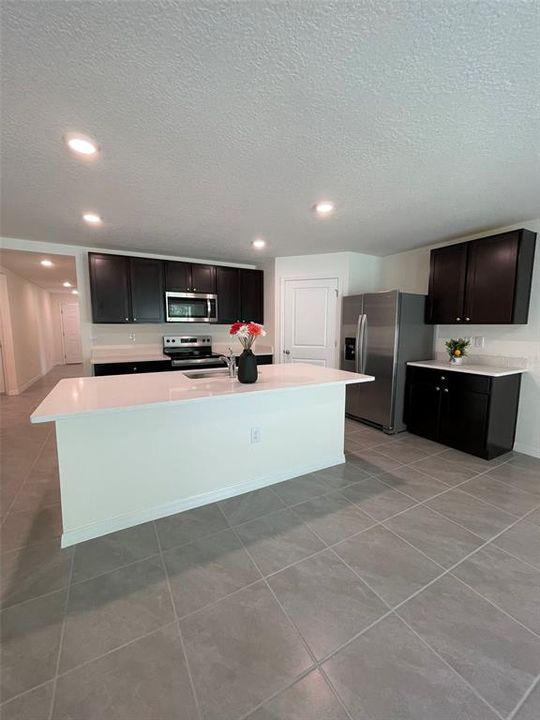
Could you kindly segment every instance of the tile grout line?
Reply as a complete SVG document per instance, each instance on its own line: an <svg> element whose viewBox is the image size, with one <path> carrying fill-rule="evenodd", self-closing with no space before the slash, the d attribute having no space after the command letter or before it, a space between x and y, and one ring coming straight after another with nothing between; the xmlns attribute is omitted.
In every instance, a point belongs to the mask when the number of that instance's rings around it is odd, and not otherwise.
<svg viewBox="0 0 540 720"><path fill-rule="evenodd" d="M195 706L197 717L202 720L202 715L198 698L186 650L174 599L168 571L164 560L161 542L155 521L151 521L158 546L160 559L166 582L169 594L169 598L173 612L176 629L185 665L189 683Z"/></svg>
<svg viewBox="0 0 540 720"><path fill-rule="evenodd" d="M232 528L236 538L262 577L258 582L263 582L286 619L290 627L295 631L302 643L311 661L311 666L307 668L303 671L306 675L318 668L318 660L304 637L282 604L256 561L238 533L235 528ZM250 709L248 713L242 717L250 716L248 715L255 710L259 707L265 704L270 699L264 699L260 705ZM282 692L287 688L282 688L272 695L273 698ZM297 677L288 687L290 687L299 681ZM226 519L225 515L220 506L220 510Z"/></svg>
<svg viewBox="0 0 540 720"><path fill-rule="evenodd" d="M458 677L470 688L474 695L482 701L485 705L491 709L500 720L505 720L504 716L485 698L481 695L479 691L450 664L445 658L440 655L438 651L405 620L398 612L394 612L394 614L400 621L404 623L409 630L417 637L419 641L439 658L450 671Z"/></svg>
<svg viewBox="0 0 540 720"><path fill-rule="evenodd" d="M395 613L401 606L410 601L418 595L436 582L445 575L449 573L458 563L456 563L425 585L420 588L404 600L399 602L395 607L376 621L354 636L341 646L330 653L319 661L321 664L325 662L335 655L338 652L350 644L373 626L392 613ZM472 553L464 557L460 562L468 558Z"/></svg>
<svg viewBox="0 0 540 720"><path fill-rule="evenodd" d="M70 595L71 593L71 580L73 572L74 564L75 551L73 551L71 557L70 568L68 578L68 583L66 589L66 596L64 604L64 610L60 634L58 652L54 678L53 677L53 682L50 706L48 717L48 720L52 720L55 708L57 684L59 673L63 648L63 643L68 617Z"/></svg>
<svg viewBox="0 0 540 720"><path fill-rule="evenodd" d="M385 607L398 617L405 622L394 610L391 604L387 602L385 598L359 573L343 558L337 552L334 547L327 548L333 553L335 557L345 565L372 593L378 597ZM419 639L449 668L451 672L462 680L479 699L485 703L503 720L502 716L495 710L488 701L484 699L480 693L454 668L430 645L412 628L410 628ZM383 617L389 617L386 612ZM439 563L435 564L442 568ZM408 623L404 623L408 626Z"/></svg>
<svg viewBox="0 0 540 720"><path fill-rule="evenodd" d="M536 631L524 624L525 623L514 616L495 602L483 594L475 588L451 572L450 575L453 579L459 582L491 605L496 609L524 628L525 630L534 635L540 640L540 634Z"/></svg>
<svg viewBox="0 0 540 720"><path fill-rule="evenodd" d="M540 673L533 681L530 686L526 691L515 707L510 713L505 720L514 720L521 709L525 703L532 694L540 682Z"/></svg>
<svg viewBox="0 0 540 720"><path fill-rule="evenodd" d="M449 668L451 672L462 680L478 698L492 709L501 720L505 720L502 717L478 691L473 687L469 681L465 678L454 668L428 643L412 628L409 625L394 609L376 589L372 587L370 583L366 580L344 559L336 552L334 548L330 548L337 558L343 562L349 570L375 594L389 610L408 626L421 641ZM390 616L386 613L384 617Z"/></svg>
<svg viewBox="0 0 540 720"><path fill-rule="evenodd" d="M522 626L524 629L540 638L540 634L526 625L520 620L469 584L454 574L453 571L463 563L477 553L481 551L486 547L491 544L492 540L484 540L482 544L458 561L448 569L432 558L405 538L391 528L385 526L383 521L381 525L386 530L421 554L444 571L434 581L449 573L451 577L467 587L477 595L518 624ZM509 554L495 545L496 548L518 562L522 562L520 559ZM530 565L531 569L540 572L534 566ZM510 527L500 531L504 534Z"/></svg>
<svg viewBox="0 0 540 720"><path fill-rule="evenodd" d="M41 444L39 449L24 478L7 510L5 515L0 524L1 528L4 526L12 512L12 509L20 494L27 482L30 475L38 461L53 430L49 430L49 432Z"/></svg>

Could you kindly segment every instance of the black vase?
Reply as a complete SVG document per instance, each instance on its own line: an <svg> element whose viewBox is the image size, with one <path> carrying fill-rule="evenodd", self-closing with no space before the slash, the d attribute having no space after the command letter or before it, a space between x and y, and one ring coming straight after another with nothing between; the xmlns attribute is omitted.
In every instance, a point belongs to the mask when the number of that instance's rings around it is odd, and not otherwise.
<svg viewBox="0 0 540 720"><path fill-rule="evenodd" d="M238 378L239 382L247 384L256 382L258 375L257 362L256 357L250 349L244 349L238 359Z"/></svg>

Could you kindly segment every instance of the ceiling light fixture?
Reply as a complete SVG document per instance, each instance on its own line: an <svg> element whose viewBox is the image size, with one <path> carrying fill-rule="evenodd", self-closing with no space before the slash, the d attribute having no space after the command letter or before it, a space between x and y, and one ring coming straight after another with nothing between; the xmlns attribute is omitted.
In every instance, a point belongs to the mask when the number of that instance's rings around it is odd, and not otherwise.
<svg viewBox="0 0 540 720"><path fill-rule="evenodd" d="M326 217L333 213L335 209L335 205L332 201L324 200L326 201L321 201L317 203L314 207L316 214L321 217Z"/></svg>
<svg viewBox="0 0 540 720"><path fill-rule="evenodd" d="M259 250L264 248L266 244L265 240L261 238L256 238L252 243L253 248L254 248Z"/></svg>
<svg viewBox="0 0 540 720"><path fill-rule="evenodd" d="M69 281L66 281L63 283L63 287L69 288L73 286L72 285Z"/></svg>
<svg viewBox="0 0 540 720"><path fill-rule="evenodd" d="M42 259L44 260L41 260L41 265L45 267L51 267L55 264L50 260L46 259Z"/></svg>
<svg viewBox="0 0 540 720"><path fill-rule="evenodd" d="M88 212L83 214L83 220L87 223L93 225L98 225L102 224L102 220L100 216L97 214L92 212Z"/></svg>
<svg viewBox="0 0 540 720"><path fill-rule="evenodd" d="M91 137L77 133L68 133L65 137L65 142L72 151L80 155L91 156L95 155L98 151L97 143Z"/></svg>
<svg viewBox="0 0 540 720"><path fill-rule="evenodd" d="M77 295L79 294L77 289L73 289L71 292L73 293L71 294Z"/></svg>

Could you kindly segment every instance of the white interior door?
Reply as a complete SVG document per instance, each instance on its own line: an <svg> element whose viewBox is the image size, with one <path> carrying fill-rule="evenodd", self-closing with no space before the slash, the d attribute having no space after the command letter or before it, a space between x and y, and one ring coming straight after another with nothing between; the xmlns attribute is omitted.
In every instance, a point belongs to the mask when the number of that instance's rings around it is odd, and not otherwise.
<svg viewBox="0 0 540 720"><path fill-rule="evenodd" d="M64 359L66 364L80 363L82 360L80 330L80 316L78 303L67 303L61 305L61 313L64 351Z"/></svg>
<svg viewBox="0 0 540 720"><path fill-rule="evenodd" d="M326 367L337 367L337 356L338 286L338 278L323 278L317 279L284 280L284 299L282 311L282 325L283 331L282 362L305 362Z"/></svg>

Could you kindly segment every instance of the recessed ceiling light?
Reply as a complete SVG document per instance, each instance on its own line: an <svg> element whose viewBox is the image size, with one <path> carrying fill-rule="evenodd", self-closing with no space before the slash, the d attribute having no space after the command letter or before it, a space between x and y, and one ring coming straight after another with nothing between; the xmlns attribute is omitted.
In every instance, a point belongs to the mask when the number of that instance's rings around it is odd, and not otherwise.
<svg viewBox="0 0 540 720"><path fill-rule="evenodd" d="M88 212L83 214L83 220L89 224L94 225L98 225L102 224L102 220L100 216L97 214L92 212Z"/></svg>
<svg viewBox="0 0 540 720"><path fill-rule="evenodd" d="M76 295L80 294L78 292L78 290L74 289L70 292L72 292L72 294Z"/></svg>
<svg viewBox="0 0 540 720"><path fill-rule="evenodd" d="M66 281L63 283L63 287L69 288L73 286L72 285L69 281Z"/></svg>
<svg viewBox="0 0 540 720"><path fill-rule="evenodd" d="M264 239L260 238L256 238L252 243L253 248L258 249L262 249L265 247L266 243Z"/></svg>
<svg viewBox="0 0 540 720"><path fill-rule="evenodd" d="M95 155L98 151L97 143L91 138L85 135L77 133L68 133L65 137L65 142L72 151L80 155L91 156Z"/></svg>
<svg viewBox="0 0 540 720"><path fill-rule="evenodd" d="M42 260L41 261L41 265L45 267L51 267L55 264L50 260L46 259Z"/></svg>
<svg viewBox="0 0 540 720"><path fill-rule="evenodd" d="M326 201L321 201L317 203L314 207L315 213L321 217L325 217L333 213L335 209L335 204L331 201L324 200Z"/></svg>

